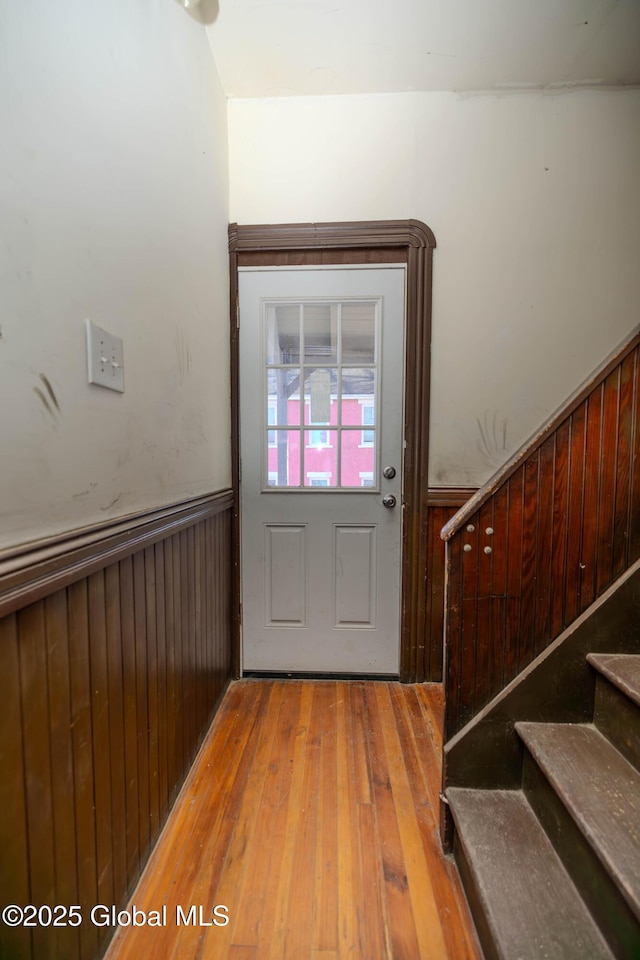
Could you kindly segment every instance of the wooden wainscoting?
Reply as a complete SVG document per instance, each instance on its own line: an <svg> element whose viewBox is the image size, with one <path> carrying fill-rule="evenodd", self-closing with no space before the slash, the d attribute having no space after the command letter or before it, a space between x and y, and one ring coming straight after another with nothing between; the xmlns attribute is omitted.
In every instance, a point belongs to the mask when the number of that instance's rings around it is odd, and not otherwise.
<svg viewBox="0 0 640 960"><path fill-rule="evenodd" d="M224 493L127 521L128 531L111 528L71 542L23 556L19 569L0 577L0 760L0 905L78 905L84 920L80 926L10 927L0 922L0 957L77 960L89 960L103 953L113 930L91 924L88 913L95 904L124 906L140 875L231 677L229 586L230 582L232 494Z"/></svg>

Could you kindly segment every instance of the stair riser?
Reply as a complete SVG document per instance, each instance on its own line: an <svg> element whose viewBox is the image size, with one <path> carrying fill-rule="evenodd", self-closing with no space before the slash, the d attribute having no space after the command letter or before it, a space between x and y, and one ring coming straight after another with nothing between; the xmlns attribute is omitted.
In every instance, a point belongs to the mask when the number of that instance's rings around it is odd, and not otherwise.
<svg viewBox="0 0 640 960"><path fill-rule="evenodd" d="M627 760L640 770L640 708L617 687L604 677L599 674L596 684L594 723Z"/></svg>
<svg viewBox="0 0 640 960"><path fill-rule="evenodd" d="M470 867L460 839L454 831L453 844L453 854L477 933L483 953L484 960L506 960L497 951L494 937L491 931L486 914L473 872Z"/></svg>
<svg viewBox="0 0 640 960"><path fill-rule="evenodd" d="M640 955L640 925L624 900L614 882L578 828L561 800L529 752L525 751L523 770L523 790L530 804L616 957L622 960L637 960Z"/></svg>

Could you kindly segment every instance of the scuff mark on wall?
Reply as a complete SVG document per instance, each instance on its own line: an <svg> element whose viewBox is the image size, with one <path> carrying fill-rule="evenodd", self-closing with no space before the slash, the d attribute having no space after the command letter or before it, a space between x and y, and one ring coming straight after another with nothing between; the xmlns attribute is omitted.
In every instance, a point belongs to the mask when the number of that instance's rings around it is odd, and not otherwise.
<svg viewBox="0 0 640 960"><path fill-rule="evenodd" d="M38 387L34 387L33 392L38 396L42 403L45 408L51 417L55 419L55 415L53 410L44 394Z"/></svg>
<svg viewBox="0 0 640 960"><path fill-rule="evenodd" d="M38 397L42 405L55 424L61 415L61 410L54 390L49 380L42 372L39 376L40 381L44 385L46 393L37 386L33 386L33 391Z"/></svg>
<svg viewBox="0 0 640 960"><path fill-rule="evenodd" d="M98 486L96 481L90 483L89 487L72 495L72 500L81 499L89 495Z"/></svg>
<svg viewBox="0 0 640 960"><path fill-rule="evenodd" d="M189 346L184 337L183 331L178 328L175 333L174 340L178 364L178 370L179 382L182 387L189 372L191 364L191 356Z"/></svg>
<svg viewBox="0 0 640 960"><path fill-rule="evenodd" d="M48 378L42 373L38 376L44 385L50 398L59 414L61 412L60 407L55 393Z"/></svg>
<svg viewBox="0 0 640 960"><path fill-rule="evenodd" d="M101 505L100 508L102 511L106 511L113 507L122 497L122 493L119 493L115 498L105 505Z"/></svg>
<svg viewBox="0 0 640 960"><path fill-rule="evenodd" d="M503 418L499 423L497 410L491 416L489 411L485 411L482 420L477 419L477 423L480 437L477 443L477 448L482 458L487 464L497 467L502 465L506 459L509 451L507 441L508 418Z"/></svg>

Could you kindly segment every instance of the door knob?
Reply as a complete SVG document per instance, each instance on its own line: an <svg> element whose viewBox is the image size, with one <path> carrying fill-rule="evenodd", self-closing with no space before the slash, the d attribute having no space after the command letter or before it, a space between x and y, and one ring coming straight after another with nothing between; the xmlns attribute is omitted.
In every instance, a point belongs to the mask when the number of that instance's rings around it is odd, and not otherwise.
<svg viewBox="0 0 640 960"><path fill-rule="evenodd" d="M387 479L393 479L396 475L396 469L392 466L387 466L383 471L383 476Z"/></svg>
<svg viewBox="0 0 640 960"><path fill-rule="evenodd" d="M396 506L396 498L393 494L389 494L384 496L382 502L385 507L390 509Z"/></svg>

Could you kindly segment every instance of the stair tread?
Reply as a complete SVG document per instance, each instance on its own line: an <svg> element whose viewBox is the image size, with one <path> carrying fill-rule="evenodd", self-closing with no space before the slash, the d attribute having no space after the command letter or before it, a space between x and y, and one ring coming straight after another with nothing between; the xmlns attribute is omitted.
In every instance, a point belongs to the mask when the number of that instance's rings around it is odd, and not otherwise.
<svg viewBox="0 0 640 960"><path fill-rule="evenodd" d="M628 654L588 654L587 661L611 682L624 692L633 702L640 706L640 655Z"/></svg>
<svg viewBox="0 0 640 960"><path fill-rule="evenodd" d="M458 837L473 875L498 955L506 960L537 960L610 959L612 955L556 853L521 791L485 790L450 788L445 792L454 818Z"/></svg>
<svg viewBox="0 0 640 960"><path fill-rule="evenodd" d="M635 915L640 919L640 774L609 742L593 725L521 722L516 724L516 730L584 835L616 884Z"/></svg>

